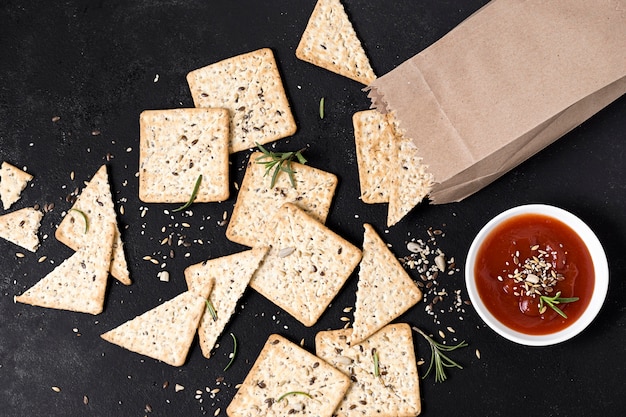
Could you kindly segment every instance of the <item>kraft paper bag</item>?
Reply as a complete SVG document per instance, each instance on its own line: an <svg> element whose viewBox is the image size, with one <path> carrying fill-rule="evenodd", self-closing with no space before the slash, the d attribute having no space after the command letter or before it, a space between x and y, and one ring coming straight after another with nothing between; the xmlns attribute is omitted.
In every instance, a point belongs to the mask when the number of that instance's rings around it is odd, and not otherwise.
<svg viewBox="0 0 626 417"><path fill-rule="evenodd" d="M374 82L366 89L374 107L383 112L394 112L405 135L413 140L435 180L429 199L435 204L459 201L476 192L553 142L622 95L626 92L626 0L494 0L479 10L438 41Z"/></svg>

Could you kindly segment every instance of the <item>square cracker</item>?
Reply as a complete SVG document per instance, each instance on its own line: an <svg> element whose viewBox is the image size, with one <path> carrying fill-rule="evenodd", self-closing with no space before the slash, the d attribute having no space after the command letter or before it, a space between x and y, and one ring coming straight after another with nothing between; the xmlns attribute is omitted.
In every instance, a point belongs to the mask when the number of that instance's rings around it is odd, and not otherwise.
<svg viewBox="0 0 626 417"><path fill-rule="evenodd" d="M206 358L210 358L213 349L217 340L234 313L239 300L247 288L251 278L268 251L268 247L259 247L249 250L209 260L188 267L183 271L189 289L195 289L202 286L208 281L214 281L215 284L211 293L209 299L216 312L215 320L211 314L204 314L198 327L199 343L203 354Z"/></svg>
<svg viewBox="0 0 626 417"><path fill-rule="evenodd" d="M263 243L271 247L269 252L250 282L251 287L297 319L306 326L314 325L347 280L361 259L361 251L356 247L341 237L294 205L288 203L281 207L265 229L267 240Z"/></svg>
<svg viewBox="0 0 626 417"><path fill-rule="evenodd" d="M364 203L371 204L389 202L390 188L390 178L394 170L397 154L395 132L388 122L388 116L382 114L376 110L357 111L353 116L353 123L361 198Z"/></svg>
<svg viewBox="0 0 626 417"><path fill-rule="evenodd" d="M206 309L206 300L212 288L213 282L209 281L200 289L186 291L171 299L101 335L104 340L136 353L147 356L174 366L182 366L186 359L200 320Z"/></svg>
<svg viewBox="0 0 626 417"><path fill-rule="evenodd" d="M36 252L40 244L38 233L43 215L43 213L37 209L28 207L11 212L0 216L0 237L8 241L32 252Z"/></svg>
<svg viewBox="0 0 626 417"><path fill-rule="evenodd" d="M227 415L233 417L302 415L307 416L330 417L350 386L349 377L309 352L281 336L274 334L269 337L250 371L241 385L227 409Z"/></svg>
<svg viewBox="0 0 626 417"><path fill-rule="evenodd" d="M376 77L359 39L340 0L318 0L296 50L296 57L300 59L367 85L374 81Z"/></svg>
<svg viewBox="0 0 626 417"><path fill-rule="evenodd" d="M350 338L351 329L332 330L319 332L316 336L315 341L317 355L347 375L351 376L353 382L345 397L335 411L336 417L367 416L394 417L401 416L406 417L419 415L421 411L421 401L419 387L419 380L411 328L407 323L386 326L359 345L351 346L348 342ZM374 351L378 358L378 368L379 376L375 376Z"/></svg>
<svg viewBox="0 0 626 417"><path fill-rule="evenodd" d="M101 229L91 235L92 239L33 286L19 296L14 298L18 302L42 307L87 313L96 315L103 311L115 233L115 223L108 223Z"/></svg>
<svg viewBox="0 0 626 417"><path fill-rule="evenodd" d="M19 200L21 193L24 189L29 181L31 181L33 177L32 175L4 161L0 167L0 199L6 211L12 206L12 204Z"/></svg>
<svg viewBox="0 0 626 417"><path fill-rule="evenodd" d="M229 155L228 150L229 120L228 111L220 108L208 109L192 109L146 110L140 116L139 198L144 202L159 203L186 203L190 198L198 177L203 176L194 202L220 202L229 198Z"/></svg>
<svg viewBox="0 0 626 417"><path fill-rule="evenodd" d="M268 48L258 50L232 57L190 72L186 78L196 107L218 107L228 109L231 118L230 131L230 153L236 152L254 147L256 143L263 144L293 135L296 131L296 126L272 50Z"/></svg>
<svg viewBox="0 0 626 417"><path fill-rule="evenodd" d="M292 165L296 187L292 186L286 173L279 174L274 187L270 188L271 182L269 176L265 176L265 166L258 163L258 158L264 155L260 152L256 152L250 155L247 167L226 232L227 239L251 247L256 246L264 240L263 235L267 234L266 225L269 218L285 203L291 203L295 204L320 222L324 224L329 211L338 181L336 175L294 161Z"/></svg>
<svg viewBox="0 0 626 417"><path fill-rule="evenodd" d="M111 275L126 286L131 284L123 243L119 229L106 165L102 165L86 185L71 208L64 217L55 232L55 238L76 251L91 240L93 233L98 233L109 223L116 223L111 266ZM86 224L81 213L84 213L87 220Z"/></svg>
<svg viewBox="0 0 626 417"><path fill-rule="evenodd" d="M364 224L363 256L360 265L353 325L353 331L350 342L356 344L362 341L401 315L422 299L422 292L417 286L370 224Z"/></svg>

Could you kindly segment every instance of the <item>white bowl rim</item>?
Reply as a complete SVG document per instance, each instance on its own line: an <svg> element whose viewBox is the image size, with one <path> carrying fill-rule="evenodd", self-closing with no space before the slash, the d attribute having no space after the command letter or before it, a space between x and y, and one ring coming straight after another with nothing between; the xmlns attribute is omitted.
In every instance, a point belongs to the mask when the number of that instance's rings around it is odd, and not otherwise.
<svg viewBox="0 0 626 417"><path fill-rule="evenodd" d="M466 286L470 300L476 311L483 321L494 331L507 339L520 344L531 346L547 346L563 342L575 336L581 332L595 319L601 308L608 292L609 278L608 262L603 248L598 238L588 225L575 215L561 208L545 204L527 204L508 209L494 217L481 229L472 242L466 259L465 270L465 276ZM503 221L524 214L538 214L548 216L556 219L567 225L576 232L586 245L591 255L595 276L594 290L589 304L581 316L569 326L557 332L546 335L530 335L510 329L495 318L484 305L477 291L473 276L476 254L484 238L498 225Z"/></svg>

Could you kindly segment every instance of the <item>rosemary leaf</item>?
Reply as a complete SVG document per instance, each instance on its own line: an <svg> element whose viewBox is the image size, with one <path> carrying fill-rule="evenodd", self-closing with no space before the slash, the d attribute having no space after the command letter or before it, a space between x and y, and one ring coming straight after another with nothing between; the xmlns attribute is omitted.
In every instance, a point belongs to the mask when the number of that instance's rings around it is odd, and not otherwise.
<svg viewBox="0 0 626 417"><path fill-rule="evenodd" d="M306 392L300 391L290 391L280 396L276 401L277 402L281 401L283 399L288 396L293 395L300 395L305 396L309 398L312 398L311 395Z"/></svg>
<svg viewBox="0 0 626 417"><path fill-rule="evenodd" d="M263 155L256 158L256 163L263 164L265 167L265 176L271 175L271 180L270 187L274 188L278 177L281 172L285 172L288 176L292 187L296 188L295 178L292 163L295 157L301 164L305 164L307 161L302 154L304 148L295 152L286 152L282 153L270 151L257 142L256 145Z"/></svg>
<svg viewBox="0 0 626 417"><path fill-rule="evenodd" d="M228 356L230 356L230 360L229 362L223 370L224 371L226 371L232 364L236 356L237 352L237 340L234 334L232 333L230 333L230 335L233 341L233 352Z"/></svg>
<svg viewBox="0 0 626 417"><path fill-rule="evenodd" d="M431 355L429 367L422 378L427 378L434 366L435 376L435 382L444 382L447 378L445 371L445 368L456 368L463 369L463 367L448 356L443 352L450 352L469 345L464 341L463 341L456 345L445 345L437 342L432 338L426 334L420 329L416 327L412 327L412 329L424 337L425 340L429 343L431 350Z"/></svg>
<svg viewBox="0 0 626 417"><path fill-rule="evenodd" d="M377 350L374 348L373 347L372 351L374 366L374 375L375 377L379 377L380 375L379 362L379 358Z"/></svg>
<svg viewBox="0 0 626 417"><path fill-rule="evenodd" d="M197 179L195 184L191 195L189 200L183 205L171 211L175 212L178 212L184 210L190 206L194 201L196 199L199 188L202 181L202 175L200 174Z"/></svg>
<svg viewBox="0 0 626 417"><path fill-rule="evenodd" d="M574 302L580 299L577 297L560 297L562 291L558 291L553 297L551 297L544 295L540 296L539 309L540 311L544 310L544 303L551 307L552 309L564 318L567 318L567 316L560 308L556 306L557 304Z"/></svg>
<svg viewBox="0 0 626 417"><path fill-rule="evenodd" d="M218 318L217 313L211 301L207 299L206 302L207 308L213 320L213 321L217 321Z"/></svg>
<svg viewBox="0 0 626 417"><path fill-rule="evenodd" d="M84 231L85 235L88 231L89 229L89 223L88 216L82 211L78 209L74 208L73 208L69 210L72 211L74 211L80 214L84 220L85 224L85 228Z"/></svg>

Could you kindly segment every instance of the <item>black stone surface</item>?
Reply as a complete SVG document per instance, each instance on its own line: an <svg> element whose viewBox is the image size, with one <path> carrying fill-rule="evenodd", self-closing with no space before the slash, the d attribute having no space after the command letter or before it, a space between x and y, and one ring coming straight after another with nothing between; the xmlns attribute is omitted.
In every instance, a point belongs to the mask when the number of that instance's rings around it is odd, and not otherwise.
<svg viewBox="0 0 626 417"><path fill-rule="evenodd" d="M351 115L370 106L359 84L296 59L294 51L314 5L314 0L230 1L201 0L24 1L2 0L0 7L0 159L28 169L35 177L12 209L54 203L41 224L42 245L38 252L18 259L15 252L26 252L7 242L0 240L0 416L180 416L225 415L225 410L270 333L279 333L313 351L316 331L343 327L344 308L355 304L355 273L316 326L308 329L253 291L247 292L226 331L237 335L240 349L232 368L223 373L233 342L225 336L210 361L203 357L195 341L186 364L178 369L105 343L98 335L184 291L183 269L192 263L246 249L225 239L225 226L219 224L225 211L230 216L237 193L233 184L231 199L222 203L193 205L193 216L164 214L171 205L145 204L138 200L138 115L143 110L194 106L184 77L189 71L256 48L269 47L274 50L298 126L297 134L276 143L276 150L294 150L306 145L309 164L335 173L341 179L327 225L360 247L363 222L373 223L398 257L407 255L406 241L412 238L428 239L428 227L444 230L436 244L450 257L454 257L460 270L438 285L450 293L459 289L466 300L462 266L472 238L490 218L509 207L534 202L553 204L572 211L590 225L606 248L612 278L606 303L597 319L581 335L563 344L542 348L524 347L505 340L484 325L472 308L439 314L437 323L419 304L400 319L435 334L442 329L448 340L466 340L470 346L453 354L464 370L450 369L446 383L436 384L431 376L421 381L423 416L578 416L619 415L626 409L624 345L626 341L625 279L626 192L625 177L626 102L624 96L539 154L463 202L439 206L421 204L395 228L385 229L386 205L366 205L360 202ZM14 304L13 297L27 289L73 252L54 239L54 229L71 205L65 198L107 163L119 216L133 283L127 287L111 280L103 314L94 316ZM384 74L441 37L486 2L482 1L343 1L377 74ZM249 151L232 155L232 181L240 183ZM189 247L174 245L174 259L160 241L169 235L193 244ZM429 362L428 346L416 335L417 356ZM170 283L160 282L156 274L163 269L170 271ZM165 262L164 267L142 260L146 254ZM319 119L319 98L325 97L325 118Z"/></svg>

